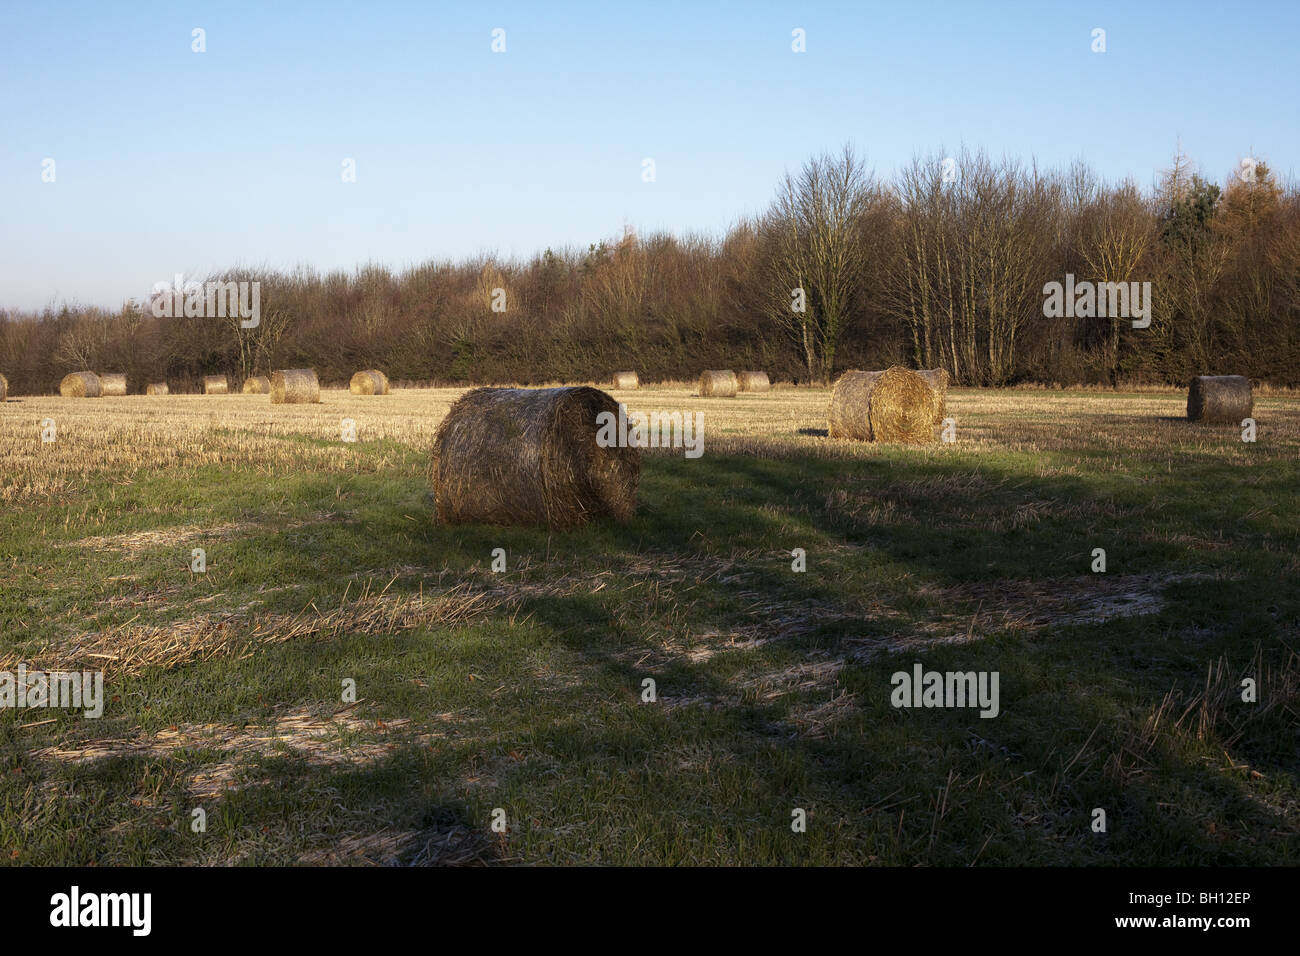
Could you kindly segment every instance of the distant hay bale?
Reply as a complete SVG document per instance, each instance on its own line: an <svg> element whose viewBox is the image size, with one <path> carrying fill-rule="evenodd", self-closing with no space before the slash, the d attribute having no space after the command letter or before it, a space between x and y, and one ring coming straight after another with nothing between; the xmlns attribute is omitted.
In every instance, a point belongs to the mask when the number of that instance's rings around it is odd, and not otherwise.
<svg viewBox="0 0 1300 956"><path fill-rule="evenodd" d="M122 373L99 373L98 377L100 381L100 391L102 396L125 396L127 392L127 376Z"/></svg>
<svg viewBox="0 0 1300 956"><path fill-rule="evenodd" d="M870 411L870 396L873 385L884 372L874 371L851 370L844 373L834 386L828 411L828 436L834 438L847 438L865 441L871 440Z"/></svg>
<svg viewBox="0 0 1300 956"><path fill-rule="evenodd" d="M102 393L99 377L94 372L84 371L67 374L62 380L59 387L61 395L65 397L81 397L88 398L101 397Z"/></svg>
<svg viewBox="0 0 1300 956"><path fill-rule="evenodd" d="M3 374L0 374L0 402L7 400L8 380Z"/></svg>
<svg viewBox="0 0 1300 956"><path fill-rule="evenodd" d="M699 383L699 396L704 397L733 397L737 394L739 387L737 376L733 370L707 370L702 373Z"/></svg>
<svg viewBox="0 0 1300 956"><path fill-rule="evenodd" d="M619 389L635 389L639 388L639 377L636 371L620 371L613 374L613 387Z"/></svg>
<svg viewBox="0 0 1300 956"><path fill-rule="evenodd" d="M203 381L204 395L224 394L228 394L229 390L228 379L224 376L204 376Z"/></svg>
<svg viewBox="0 0 1300 956"><path fill-rule="evenodd" d="M929 370L921 370L917 373L925 380L932 390L932 406L933 410L932 423L937 424L941 423L944 417L946 402L946 395L949 379L946 369L937 368Z"/></svg>
<svg viewBox="0 0 1300 956"><path fill-rule="evenodd" d="M242 393L249 394L269 394L271 387L271 383L269 378L265 376L252 376L244 381L242 388Z"/></svg>
<svg viewBox="0 0 1300 956"><path fill-rule="evenodd" d="M1208 423L1240 424L1243 419L1250 417L1253 409L1253 396L1249 380L1245 376L1229 375L1225 376L1198 376L1193 378L1190 385L1187 406L1187 417L1189 421Z"/></svg>
<svg viewBox="0 0 1300 956"><path fill-rule="evenodd" d="M387 395L390 391L388 379L382 371L372 369L358 372L353 375L349 386L351 394L362 395Z"/></svg>
<svg viewBox="0 0 1300 956"><path fill-rule="evenodd" d="M270 400L272 404L320 403L320 386L314 369L291 369L276 371L272 374L270 384Z"/></svg>
<svg viewBox="0 0 1300 956"><path fill-rule="evenodd" d="M436 432L431 474L439 518L445 523L471 523L545 525L556 530L570 529L596 519L628 520L635 513L640 474L640 450L634 447L601 447L597 442L600 412L608 412L616 423L620 406L609 394L589 386L539 389L479 388L467 392L454 404Z"/></svg>
<svg viewBox="0 0 1300 956"><path fill-rule="evenodd" d="M165 383L151 383L146 386L145 395L169 395L169 386Z"/></svg>
<svg viewBox="0 0 1300 956"><path fill-rule="evenodd" d="M737 374L738 390L742 392L761 392L770 390L770 381L766 373L761 371L742 371Z"/></svg>

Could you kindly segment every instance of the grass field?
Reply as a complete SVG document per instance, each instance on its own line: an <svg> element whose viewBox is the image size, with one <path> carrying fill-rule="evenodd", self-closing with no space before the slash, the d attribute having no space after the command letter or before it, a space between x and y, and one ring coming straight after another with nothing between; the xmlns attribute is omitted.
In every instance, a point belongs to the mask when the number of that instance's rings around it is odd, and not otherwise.
<svg viewBox="0 0 1300 956"><path fill-rule="evenodd" d="M923 448L876 446L824 438L826 390L792 389L703 400L686 386L613 393L633 409L704 412L704 456L659 449L644 456L639 514L631 523L570 531L437 525L426 475L432 434L458 390L404 390L371 399L327 389L319 406L271 406L264 395L12 399L0 409L0 667L102 668L108 702L101 720L54 709L0 711L0 859L16 864L455 863L1091 865L1300 863L1300 399L1257 399L1258 441L1243 443L1238 428L1188 425L1183 394L953 390L948 401L957 441ZM936 671L997 671L1001 713L891 707L891 675L919 663ZM1241 701L1241 678L1257 680L1258 702ZM356 420L358 442L341 442L341 419ZM1106 549L1106 572L1092 573L1093 549ZM192 549L205 549L206 572L191 571ZM807 832L792 831L794 809L807 811ZM1106 832L1093 832L1093 808L1106 810ZM792 571L794 548L806 550L806 572ZM642 702L644 679L656 681L657 701ZM505 810L506 833L491 829L494 808ZM193 832L193 809L206 811L206 832ZM54 443L40 441L45 418L58 429ZM505 549L506 570L491 570L495 548Z"/></svg>

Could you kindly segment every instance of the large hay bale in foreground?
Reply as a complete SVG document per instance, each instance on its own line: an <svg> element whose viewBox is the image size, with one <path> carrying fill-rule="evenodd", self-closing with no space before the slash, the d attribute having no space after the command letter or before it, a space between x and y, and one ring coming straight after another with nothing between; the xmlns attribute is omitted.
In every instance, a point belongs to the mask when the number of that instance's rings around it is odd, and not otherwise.
<svg viewBox="0 0 1300 956"><path fill-rule="evenodd" d="M733 397L737 394L739 387L738 379L734 371L728 370L707 370L702 373L699 384L699 396L704 397Z"/></svg>
<svg viewBox="0 0 1300 956"><path fill-rule="evenodd" d="M99 378L94 372L84 371L67 374L61 381L59 388L61 395L65 397L84 397L88 398L101 397L101 387Z"/></svg>
<svg viewBox="0 0 1300 956"><path fill-rule="evenodd" d="M1192 422L1218 423L1239 425L1243 419L1250 417L1253 409L1253 395L1249 380L1245 376L1229 375L1225 376L1198 376L1193 378L1190 385L1187 406L1187 418Z"/></svg>
<svg viewBox="0 0 1300 956"><path fill-rule="evenodd" d="M467 392L454 404L436 432L431 474L439 518L446 523L526 524L565 530L600 518L629 519L635 513L640 473L640 450L634 447L602 447L597 441L600 413L608 412L617 423L620 406L609 394L589 386L539 389L479 388Z"/></svg>
<svg viewBox="0 0 1300 956"><path fill-rule="evenodd" d="M738 390L742 392L761 392L770 390L770 381L766 373L761 371L742 371L737 374Z"/></svg>
<svg viewBox="0 0 1300 956"><path fill-rule="evenodd" d="M272 404L320 403L320 386L314 369L291 369L275 371L272 375L270 382L270 400Z"/></svg>
<svg viewBox="0 0 1300 956"><path fill-rule="evenodd" d="M169 386L165 383L151 383L146 386L145 395L169 395Z"/></svg>
<svg viewBox="0 0 1300 956"><path fill-rule="evenodd" d="M828 422L828 436L834 438L848 438L866 441L871 440L870 411L870 393L875 382L884 372L878 371L849 370L839 378L834 386L827 414Z"/></svg>
<svg viewBox="0 0 1300 956"><path fill-rule="evenodd" d="M612 384L614 388L621 389L635 389L639 388L639 377L637 372L633 371L621 371L614 373Z"/></svg>
<svg viewBox="0 0 1300 956"><path fill-rule="evenodd" d="M828 435L833 437L894 443L921 444L933 441L933 390L917 372L897 365L883 371L848 371L838 380L833 390L828 415Z"/></svg>
<svg viewBox="0 0 1300 956"><path fill-rule="evenodd" d="M270 379L265 376L252 376L244 381L242 388L242 393L247 394L269 394L271 389Z"/></svg>
<svg viewBox="0 0 1300 956"><path fill-rule="evenodd" d="M932 423L937 424L941 423L944 417L946 402L946 395L949 379L946 369L937 368L929 370L921 370L917 373L930 387L932 391Z"/></svg>
<svg viewBox="0 0 1300 956"><path fill-rule="evenodd" d="M869 414L873 441L890 443L921 444L933 442L935 438L933 424L933 390L917 372L900 366L893 366L884 371L872 384L869 399Z"/></svg>
<svg viewBox="0 0 1300 956"><path fill-rule="evenodd" d="M388 379L382 371L372 369L358 372L352 376L349 387L351 394L362 395L387 395L390 391Z"/></svg>
<svg viewBox="0 0 1300 956"><path fill-rule="evenodd" d="M229 385L226 376L204 376L203 381L204 395L225 394L229 394Z"/></svg>
<svg viewBox="0 0 1300 956"><path fill-rule="evenodd" d="M8 380L3 374L0 374L0 402L7 400Z"/></svg>
<svg viewBox="0 0 1300 956"><path fill-rule="evenodd" d="M127 396L127 376L122 373L98 373L100 384L100 395L105 396Z"/></svg>

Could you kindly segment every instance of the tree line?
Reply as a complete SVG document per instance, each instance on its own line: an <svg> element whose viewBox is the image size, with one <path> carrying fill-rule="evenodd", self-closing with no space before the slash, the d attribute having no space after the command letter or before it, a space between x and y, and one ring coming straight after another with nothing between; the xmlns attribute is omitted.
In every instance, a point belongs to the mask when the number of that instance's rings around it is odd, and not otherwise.
<svg viewBox="0 0 1300 956"><path fill-rule="evenodd" d="M1280 385L1300 385L1300 191L1279 181L1266 163L1247 160L1215 184L1180 154L1145 191L1132 182L1106 183L1081 161L1056 171L967 149L954 156L918 157L887 181L878 178L851 148L813 158L785 177L767 211L734 224L722 236L626 235L578 249L547 250L523 262L486 257L430 262L398 272L371 263L348 272L239 270L206 279L260 283L260 320L248 329L237 319L155 316L151 301L125 303L119 310L65 305L33 313L0 310L0 367L14 393L49 393L67 371L126 371L133 391L152 380L195 389L203 375L226 374L236 381L278 368L314 366L325 383L343 383L359 368L381 367L394 381L444 384L605 380L614 370L635 369L644 381L694 378L705 368L765 369L776 381L825 382L849 367L945 367L963 385L1186 383L1192 375L1236 373ZM1045 288L1068 277L1091 283L1150 283L1150 312L1141 328L1122 315L1044 314Z"/></svg>

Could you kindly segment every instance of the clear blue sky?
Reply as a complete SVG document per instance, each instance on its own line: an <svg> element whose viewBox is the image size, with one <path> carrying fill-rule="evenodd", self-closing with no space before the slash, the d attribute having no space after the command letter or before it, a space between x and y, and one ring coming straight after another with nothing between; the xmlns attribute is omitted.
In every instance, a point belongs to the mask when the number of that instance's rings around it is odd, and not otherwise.
<svg viewBox="0 0 1300 956"><path fill-rule="evenodd" d="M523 258L550 245L582 247L623 230L721 233L737 217L765 207L781 174L813 153L853 142L882 176L919 154L969 145L1054 166L1082 156L1109 179L1132 177L1146 187L1180 142L1204 173L1221 182L1244 154L1265 158L1283 175L1293 174L1300 154L1300 3L1114 3L672 3L18 2L0 1L0 307L35 308L64 301L114 306L161 280L239 265L351 269L370 260L393 266L491 251ZM1091 52L1092 28L1106 29L1107 53ZM491 30L505 28L507 52L491 53ZM343 159L356 159L357 183L340 182ZM791 52L791 30L806 30L807 53ZM190 52L194 27L206 30L206 53ZM657 182L641 182L645 157L655 159ZM56 183L40 181L45 158L55 159Z"/></svg>

